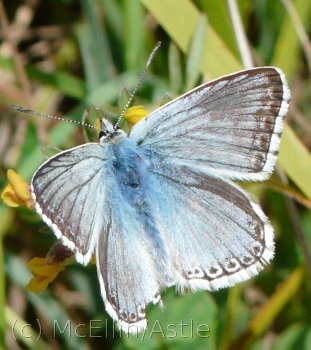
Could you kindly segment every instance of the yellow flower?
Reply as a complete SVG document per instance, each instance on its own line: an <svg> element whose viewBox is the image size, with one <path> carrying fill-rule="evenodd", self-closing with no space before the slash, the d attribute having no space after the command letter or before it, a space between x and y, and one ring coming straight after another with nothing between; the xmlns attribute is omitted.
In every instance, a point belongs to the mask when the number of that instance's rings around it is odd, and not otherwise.
<svg viewBox="0 0 311 350"><path fill-rule="evenodd" d="M27 267L32 271L33 277L29 282L26 287L27 290L33 292L37 294L41 291L45 290L49 284L54 280L60 271L64 270L67 265L71 264L74 260L73 253L71 250L60 243L55 244L45 258L39 258L37 257L28 262Z"/></svg>
<svg viewBox="0 0 311 350"><path fill-rule="evenodd" d="M99 128L95 130L97 131L96 132L98 137L100 133L100 130L97 130L100 129L101 129L101 123L99 118L97 118L94 123L94 126L97 128Z"/></svg>
<svg viewBox="0 0 311 350"><path fill-rule="evenodd" d="M146 116L148 115L148 113L144 107L145 106L139 105L138 106L134 106L127 109L124 114L124 118L129 122L132 124L135 124Z"/></svg>
<svg viewBox="0 0 311 350"><path fill-rule="evenodd" d="M10 182L6 187L2 193L1 196L5 204L11 207L17 207L22 205L26 205L29 208L33 206L33 202L32 199L27 182L19 175L13 170L9 169L7 172L7 176Z"/></svg>
<svg viewBox="0 0 311 350"><path fill-rule="evenodd" d="M95 253L94 253L91 259L90 263L94 265L96 264L96 257Z"/></svg>

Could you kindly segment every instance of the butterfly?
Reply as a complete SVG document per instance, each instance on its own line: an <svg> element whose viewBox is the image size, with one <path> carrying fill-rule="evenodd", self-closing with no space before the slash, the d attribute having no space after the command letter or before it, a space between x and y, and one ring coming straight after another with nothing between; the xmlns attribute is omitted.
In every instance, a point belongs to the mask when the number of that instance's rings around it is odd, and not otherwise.
<svg viewBox="0 0 311 350"><path fill-rule="evenodd" d="M92 254L96 253L98 277L106 310L122 330L135 333L146 329L146 306L150 303L161 303L161 289L174 286L179 290L185 289L214 291L246 280L257 274L274 256L274 236L272 227L259 205L232 180L263 181L269 177L276 163L283 124L290 101L290 91L284 75L278 67L261 67L231 74L202 85L157 109L135 125L128 134L112 125L107 119L102 119L99 142L85 144L59 153L42 164L32 178L31 189L36 211L64 244L75 252L76 260L85 265L90 261Z"/></svg>

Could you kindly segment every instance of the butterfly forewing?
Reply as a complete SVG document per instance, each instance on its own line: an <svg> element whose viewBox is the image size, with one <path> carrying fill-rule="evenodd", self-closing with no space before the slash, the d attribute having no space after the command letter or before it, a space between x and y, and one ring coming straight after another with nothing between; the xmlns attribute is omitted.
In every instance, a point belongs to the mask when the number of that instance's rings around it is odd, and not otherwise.
<svg viewBox="0 0 311 350"><path fill-rule="evenodd" d="M283 121L287 111L290 97L290 93L284 75L279 68L264 67L239 72L202 85L158 109L134 126L128 137L135 139L143 147L155 153L170 161L203 169L213 176L222 176L234 179L255 180L263 180L272 172L277 156Z"/></svg>
<svg viewBox="0 0 311 350"><path fill-rule="evenodd" d="M98 235L103 232L106 225L104 213L107 205L105 199L106 183L101 181L105 176L105 162L103 148L98 144L89 143L67 151L61 152L44 163L33 176L32 183L32 193L36 209L43 219L53 230L57 237L62 239L65 244L76 252L76 257L79 262L87 264L90 259L96 245Z"/></svg>

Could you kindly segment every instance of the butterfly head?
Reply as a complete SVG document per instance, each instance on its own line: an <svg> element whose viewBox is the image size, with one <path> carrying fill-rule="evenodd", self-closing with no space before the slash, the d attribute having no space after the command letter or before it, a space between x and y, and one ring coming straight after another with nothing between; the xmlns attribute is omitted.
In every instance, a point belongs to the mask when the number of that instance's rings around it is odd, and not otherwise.
<svg viewBox="0 0 311 350"><path fill-rule="evenodd" d="M109 120L105 118L101 118L100 120L101 126L101 130L99 134L100 143L103 144L108 142L111 143L116 143L121 140L125 138L125 134L119 127L115 128L114 127Z"/></svg>

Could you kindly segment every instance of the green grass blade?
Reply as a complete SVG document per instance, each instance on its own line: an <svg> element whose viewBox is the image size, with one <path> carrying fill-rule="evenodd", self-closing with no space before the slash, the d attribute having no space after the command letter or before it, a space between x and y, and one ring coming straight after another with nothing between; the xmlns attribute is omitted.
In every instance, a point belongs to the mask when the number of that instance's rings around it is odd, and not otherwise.
<svg viewBox="0 0 311 350"><path fill-rule="evenodd" d="M27 293L27 299L33 306L40 317L39 322L48 322L52 331L54 328L54 323L56 320L62 329L64 327L68 320L71 320L70 316L58 301L52 297L48 291L41 292L37 295L31 292L26 292L25 287L32 276L30 272L20 260L19 258L8 252L5 252L5 260L6 272L9 279ZM89 348L84 338L80 338L76 336L69 336L69 328L63 333L59 332L58 335L62 340L64 345L69 349L75 349L88 350ZM70 322L71 330L76 328L73 321ZM43 317L45 321L42 321Z"/></svg>
<svg viewBox="0 0 311 350"><path fill-rule="evenodd" d="M100 4L101 3L104 10L105 21L109 27L113 28L113 35L115 35L118 41L122 41L124 30L124 25L122 9L120 3L115 1L116 0L100 0Z"/></svg>
<svg viewBox="0 0 311 350"><path fill-rule="evenodd" d="M207 15L207 19L209 23L214 29L225 43L227 47L231 50L238 59L240 56L236 41L236 39L226 1L214 1L198 0L197 3L201 10ZM239 6L240 11L243 6ZM241 0L238 4L241 5Z"/></svg>
<svg viewBox="0 0 311 350"><path fill-rule="evenodd" d="M172 88L175 93L180 92L181 87L182 83L182 71L180 53L178 49L175 44L171 41L169 48L168 55L169 69L170 81Z"/></svg>
<svg viewBox="0 0 311 350"><path fill-rule="evenodd" d="M136 69L140 67L144 67L147 60L147 55L145 42L146 40L146 30L144 24L145 19L144 12L144 8L139 0L132 0L130 1L124 1L124 21L126 30L124 31L125 55L125 62L126 70Z"/></svg>
<svg viewBox="0 0 311 350"><path fill-rule="evenodd" d="M78 34L86 77L86 83L88 87L88 91L91 92L103 83L110 79L113 75L114 71L114 67L107 35L100 21L101 10L96 1L94 0L81 1L84 14L87 20L84 24L79 27Z"/></svg>
<svg viewBox="0 0 311 350"><path fill-rule="evenodd" d="M202 60L203 54L206 25L206 15L200 15L197 27L193 37L190 43L190 46L187 58L186 71L186 91L188 91L195 87L197 84L200 73L199 67Z"/></svg>
<svg viewBox="0 0 311 350"><path fill-rule="evenodd" d="M7 327L12 330L13 337L22 344L28 349L41 350L52 350L52 348L47 342L42 339L42 334L35 331L29 323L19 315L11 308L7 306L4 313L6 320ZM22 328L26 325L30 325L28 327Z"/></svg>
<svg viewBox="0 0 311 350"><path fill-rule="evenodd" d="M293 271L287 279L270 298L265 304L263 308L258 312L249 325L249 329L244 332L235 342L229 349L240 349L249 348L250 344L258 337L262 335L263 333L273 321L278 314L284 307L287 302L292 298L293 298L301 285L305 273L303 267L298 267Z"/></svg>
<svg viewBox="0 0 311 350"><path fill-rule="evenodd" d="M288 80L292 82L294 78L297 74L298 65L300 65L300 60L299 58L301 55L300 45L298 37L291 19L288 14L287 14L280 29L278 40L275 47L273 58L271 64L279 67L283 70L286 75ZM294 0L292 2L296 9L300 17L301 21L307 25L309 24L311 13L311 0Z"/></svg>
<svg viewBox="0 0 311 350"><path fill-rule="evenodd" d="M191 38L195 32L200 15L199 10L195 7L194 3L188 0L140 0L153 15L180 49L185 53L188 51ZM212 78L214 78L240 70L242 66L223 42L216 33L212 26L206 23L206 36L204 42L204 51L200 68L201 72L208 74Z"/></svg>
<svg viewBox="0 0 311 350"><path fill-rule="evenodd" d="M278 162L280 165L291 179L308 198L311 199L311 155L307 149L302 143L293 131L288 125L285 125L281 141L280 148L280 152Z"/></svg>

